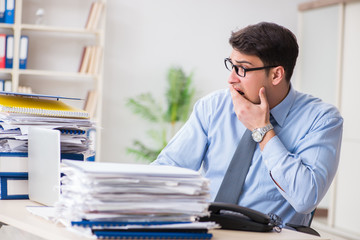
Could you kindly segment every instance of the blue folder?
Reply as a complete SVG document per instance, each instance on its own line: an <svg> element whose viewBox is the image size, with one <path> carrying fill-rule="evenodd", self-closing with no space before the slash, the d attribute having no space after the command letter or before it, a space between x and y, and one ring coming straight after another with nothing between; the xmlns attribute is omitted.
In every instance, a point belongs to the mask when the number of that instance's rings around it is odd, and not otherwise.
<svg viewBox="0 0 360 240"><path fill-rule="evenodd" d="M8 192L8 181L11 180L28 180L28 173L24 172L0 172L0 199L27 199L29 198L28 194L21 194L9 195Z"/></svg>
<svg viewBox="0 0 360 240"><path fill-rule="evenodd" d="M193 228L161 227L161 225L177 224L192 223L190 222L174 222L168 221L150 222L146 221L142 222L141 221L137 222L109 221L94 221L85 220L81 221L75 221L71 222L71 226L81 227L87 227L92 229L92 233L98 238L103 238L107 239L111 238L122 239L211 239L213 234L208 233L208 229L204 228ZM148 226L157 226L157 228L148 228ZM147 227L133 227L142 225ZM127 226L134 226L131 228L124 228Z"/></svg>
<svg viewBox="0 0 360 240"><path fill-rule="evenodd" d="M212 238L212 234L208 233L198 233L176 232L129 232L109 231L94 231L94 235L95 234L97 238L112 239L210 239Z"/></svg>
<svg viewBox="0 0 360 240"><path fill-rule="evenodd" d="M5 11L4 22L10 24L14 24L15 10L15 0L6 0L5 9Z"/></svg>

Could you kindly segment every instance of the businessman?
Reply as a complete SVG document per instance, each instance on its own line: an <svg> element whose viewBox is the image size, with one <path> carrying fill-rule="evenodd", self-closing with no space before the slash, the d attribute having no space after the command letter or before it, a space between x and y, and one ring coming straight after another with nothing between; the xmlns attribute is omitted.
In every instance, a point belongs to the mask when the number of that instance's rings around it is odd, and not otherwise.
<svg viewBox="0 0 360 240"><path fill-rule="evenodd" d="M309 95L296 91L290 82L298 54L298 46L296 38L290 30L273 23L261 22L232 33L229 42L232 48L229 56L224 59L225 66L230 72L228 88L216 91L197 101L190 118L159 155L153 164L168 164L203 171L203 175L211 180L210 190L212 202L215 199L236 149L246 129L250 130L256 145L241 193L236 204L267 213L274 213L280 216L285 223L308 225L312 213L326 193L335 175L338 165L342 133L343 119L335 107Z"/></svg>

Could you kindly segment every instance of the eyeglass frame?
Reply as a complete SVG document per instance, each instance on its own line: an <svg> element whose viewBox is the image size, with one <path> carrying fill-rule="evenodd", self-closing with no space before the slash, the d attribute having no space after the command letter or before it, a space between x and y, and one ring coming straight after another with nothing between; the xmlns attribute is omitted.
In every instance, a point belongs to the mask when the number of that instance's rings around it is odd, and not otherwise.
<svg viewBox="0 0 360 240"><path fill-rule="evenodd" d="M247 72L253 71L266 69L276 67L278 66L266 66L254 68L245 68L242 66L238 66L233 64L230 58L225 58L224 61L225 67L230 71L232 71L233 68L235 68L235 72L239 77L244 77L246 76L246 72ZM238 73L240 67L241 68L242 68L244 72L244 75L242 76ZM227 61L230 62L231 66L232 66L231 69L229 69L226 63Z"/></svg>

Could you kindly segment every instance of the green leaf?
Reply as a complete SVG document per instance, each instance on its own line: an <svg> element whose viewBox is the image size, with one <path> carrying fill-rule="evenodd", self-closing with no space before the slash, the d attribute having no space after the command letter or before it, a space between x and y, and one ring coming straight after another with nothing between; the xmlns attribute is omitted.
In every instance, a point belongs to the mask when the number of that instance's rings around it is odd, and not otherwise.
<svg viewBox="0 0 360 240"><path fill-rule="evenodd" d="M154 128L148 131L147 134L153 141L155 147L150 148L137 140L133 142L133 148L127 148L127 153L134 155L139 160L150 162L156 159L158 155L167 144L169 139L173 137L179 127L179 123L183 124L187 119L191 110L195 93L195 88L192 87L193 72L187 76L180 67L173 67L168 70L167 79L168 87L165 95L167 102L166 111L164 111L162 106L158 103L150 93L146 93L129 99L126 104L131 110L135 114L150 122L154 123Z"/></svg>
<svg viewBox="0 0 360 240"><path fill-rule="evenodd" d="M153 97L150 93L145 93L147 94L142 94L134 98L132 98L128 99L126 104L132 111L134 113L151 122L158 122L161 118L162 120L162 110L161 106L157 103L156 102Z"/></svg>

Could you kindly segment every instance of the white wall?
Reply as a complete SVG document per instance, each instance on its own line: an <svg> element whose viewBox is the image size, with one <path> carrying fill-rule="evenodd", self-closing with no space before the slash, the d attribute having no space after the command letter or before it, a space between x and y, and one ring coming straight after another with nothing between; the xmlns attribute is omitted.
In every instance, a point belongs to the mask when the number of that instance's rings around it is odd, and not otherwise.
<svg viewBox="0 0 360 240"><path fill-rule="evenodd" d="M264 0L247 1L243 0L195 0L108 0L106 36L103 117L103 127L101 149L101 161L110 161L129 162L133 161L133 157L126 154L126 147L131 146L133 139L139 139L146 140L145 132L149 127L146 122L131 113L124 105L127 98L136 96L141 93L150 92L160 100L163 100L166 84L166 70L172 66L182 66L187 72L194 71L194 82L198 92L197 97L202 96L214 90L227 87L228 71L224 68L223 59L229 55L231 51L228 39L232 30L263 21L270 21L283 25L297 34L297 5L306 0L276 0L272 1Z"/></svg>

